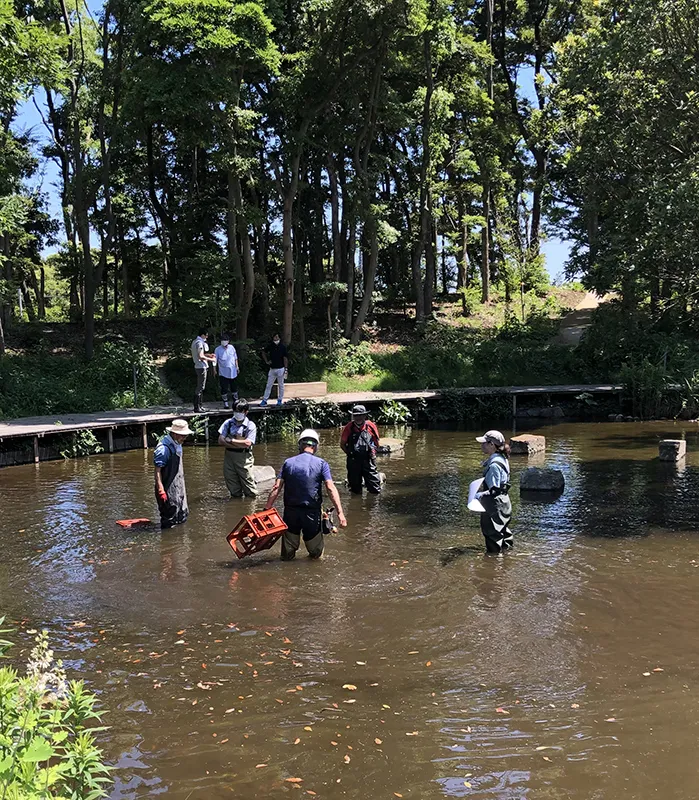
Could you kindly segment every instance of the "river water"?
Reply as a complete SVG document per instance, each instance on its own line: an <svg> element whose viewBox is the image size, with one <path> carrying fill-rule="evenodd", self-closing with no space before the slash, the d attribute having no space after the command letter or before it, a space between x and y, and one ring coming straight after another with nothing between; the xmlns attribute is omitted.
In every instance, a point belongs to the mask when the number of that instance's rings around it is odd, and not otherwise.
<svg viewBox="0 0 699 800"><path fill-rule="evenodd" d="M699 603L699 437L689 424L564 424L534 431L548 436L546 464L564 470L568 488L556 503L523 501L513 490L515 551L503 558L484 555L477 515L466 511L467 485L478 473L481 456L472 432L412 431L404 456L381 460L389 480L382 497L349 497L342 491L350 527L328 539L325 559L280 563L276 549L238 563L224 537L253 502L226 501L220 448L186 448L184 461L192 515L185 526L163 533L124 531L113 520L154 514L150 457L141 451L1 470L1 611L21 624L17 637L23 649L32 641L27 629L47 626L71 676L84 676L109 710L103 748L116 769L112 798L275 798L283 796L330 798L476 798L597 799L696 798L699 788L693 749L699 731L696 698ZM657 462L657 440L687 435L690 456L680 467ZM338 484L344 476L337 432L323 432L321 454L331 462ZM291 447L279 442L256 447L256 463L278 466ZM526 457L512 460L515 487Z"/></svg>

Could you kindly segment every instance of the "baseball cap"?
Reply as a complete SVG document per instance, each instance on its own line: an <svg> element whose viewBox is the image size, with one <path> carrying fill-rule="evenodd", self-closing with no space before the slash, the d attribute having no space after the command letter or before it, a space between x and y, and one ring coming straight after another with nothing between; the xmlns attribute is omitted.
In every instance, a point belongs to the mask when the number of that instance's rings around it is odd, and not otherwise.
<svg viewBox="0 0 699 800"><path fill-rule="evenodd" d="M494 444L501 445L505 443L505 438L502 433L496 430L489 430L482 436L476 437L476 441L480 443L484 443L489 442Z"/></svg>

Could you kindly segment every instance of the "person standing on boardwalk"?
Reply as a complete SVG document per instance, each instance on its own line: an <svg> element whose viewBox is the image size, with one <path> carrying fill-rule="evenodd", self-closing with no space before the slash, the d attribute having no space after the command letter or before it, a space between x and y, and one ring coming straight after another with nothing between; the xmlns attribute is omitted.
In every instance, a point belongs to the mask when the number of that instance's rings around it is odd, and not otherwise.
<svg viewBox="0 0 699 800"><path fill-rule="evenodd" d="M509 497L510 481L510 469L509 462L510 448L501 432L491 429L481 437L476 437L486 458L483 464L484 483L477 496L485 510L480 516L481 530L485 539L487 552L499 554L513 547L513 537L509 527L512 514L512 505Z"/></svg>
<svg viewBox="0 0 699 800"><path fill-rule="evenodd" d="M235 348L230 342L230 335L225 331L221 336L221 342L214 352L216 363L215 367L218 371L219 383L225 410L230 407L229 403L237 403L238 399L237 380L239 372L239 368L237 352Z"/></svg>
<svg viewBox="0 0 699 800"><path fill-rule="evenodd" d="M275 333L270 344L263 353L263 358L265 362L269 367L268 378L264 394L260 404L262 407L266 406L276 380L278 387L278 396L277 405L283 405L284 383L288 375L288 354L287 347L282 342L279 334Z"/></svg>
<svg viewBox="0 0 699 800"><path fill-rule="evenodd" d="M379 444L379 432L374 422L369 420L366 408L362 405L355 405L352 411L352 421L345 426L341 435L341 448L347 457L347 479L351 493L361 494L363 482L369 492L373 494L379 494L381 490L381 481L376 466L376 454Z"/></svg>
<svg viewBox="0 0 699 800"><path fill-rule="evenodd" d="M318 434L314 430L305 429L298 438L299 454L286 460L270 493L265 508L272 509L282 489L284 490L284 521L288 527L282 538L282 560L293 560L298 550L302 535L309 557L316 559L321 557L324 549L324 535L322 531L322 489L324 484L337 513L340 526L345 528L347 523L337 489L332 479L329 464L316 455L319 444Z"/></svg>
<svg viewBox="0 0 699 800"><path fill-rule="evenodd" d="M208 364L214 360L214 356L208 353L209 347L207 343L208 335L208 330L205 328L200 328L198 335L193 341L191 347L191 353L194 365L197 380L194 401L194 411L199 412L206 411L202 404L203 398L203 394L206 384L208 368Z"/></svg>
<svg viewBox="0 0 699 800"><path fill-rule="evenodd" d="M219 430L219 444L225 448L223 471L225 482L232 498L257 497L257 487L253 472L254 460L252 449L256 441L256 425L248 418L249 406L246 400L241 399L236 403L234 416L222 424Z"/></svg>
<svg viewBox="0 0 699 800"><path fill-rule="evenodd" d="M160 442L154 451L155 479L155 493L160 515L162 528L167 529L186 521L189 513L185 485L182 454L182 444L188 435L193 433L185 419L175 419L167 430L167 434Z"/></svg>

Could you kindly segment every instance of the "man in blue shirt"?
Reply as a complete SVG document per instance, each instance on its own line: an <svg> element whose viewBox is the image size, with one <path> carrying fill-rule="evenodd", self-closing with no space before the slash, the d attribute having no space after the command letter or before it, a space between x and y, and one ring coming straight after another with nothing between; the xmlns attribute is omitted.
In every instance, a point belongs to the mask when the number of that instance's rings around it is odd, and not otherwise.
<svg viewBox="0 0 699 800"><path fill-rule="evenodd" d="M168 433L160 442L154 451L155 479L155 493L161 519L161 528L166 529L185 522L188 516L188 506L184 478L182 455L182 443L188 435L193 433L184 419L175 419L167 429Z"/></svg>
<svg viewBox="0 0 699 800"><path fill-rule="evenodd" d="M216 361L216 369L218 370L219 382L225 410L229 408L229 402L237 403L238 397L237 381L239 370L237 353L235 348L230 342L230 335L224 331L221 336L221 343L215 350L214 354Z"/></svg>
<svg viewBox="0 0 699 800"><path fill-rule="evenodd" d="M299 455L288 459L284 463L266 504L265 509L271 509L276 501L281 490L284 489L284 521L288 527L282 538L282 560L293 560L299 547L302 534L310 558L321 558L324 547L324 536L322 532L322 488L324 483L337 514L340 527L346 527L347 523L337 489L334 484L328 463L315 454L319 445L319 435L313 430L306 428L299 437Z"/></svg>
<svg viewBox="0 0 699 800"><path fill-rule="evenodd" d="M226 448L224 456L224 478L231 497L239 498L244 496L257 497L257 487L253 472L254 460L252 449L256 441L256 425L248 418L249 406L246 400L242 399L236 404L234 416L223 423L219 430L219 444Z"/></svg>

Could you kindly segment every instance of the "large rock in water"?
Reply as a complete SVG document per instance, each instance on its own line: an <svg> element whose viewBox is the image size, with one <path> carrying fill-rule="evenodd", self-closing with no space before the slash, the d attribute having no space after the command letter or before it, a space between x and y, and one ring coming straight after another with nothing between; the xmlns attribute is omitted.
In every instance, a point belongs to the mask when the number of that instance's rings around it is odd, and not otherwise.
<svg viewBox="0 0 699 800"><path fill-rule="evenodd" d="M662 440L659 444L659 460L664 461L675 462L680 460L686 456L686 440Z"/></svg>
<svg viewBox="0 0 699 800"><path fill-rule="evenodd" d="M276 472L273 466L256 466L258 465L252 467L253 475L256 481L258 492L260 491L271 490L276 480Z"/></svg>
<svg viewBox="0 0 699 800"><path fill-rule="evenodd" d="M546 440L544 436L529 434L524 434L510 438L510 444L512 455L530 455L545 451L546 445Z"/></svg>
<svg viewBox="0 0 699 800"><path fill-rule="evenodd" d="M404 452L405 446L405 441L400 439L392 438L381 438L379 441L379 446L377 450L377 455L385 455Z"/></svg>
<svg viewBox="0 0 699 800"><path fill-rule="evenodd" d="M553 469L544 469L536 467L529 467L520 475L520 491L562 492L565 485L565 481L563 473L559 470Z"/></svg>

